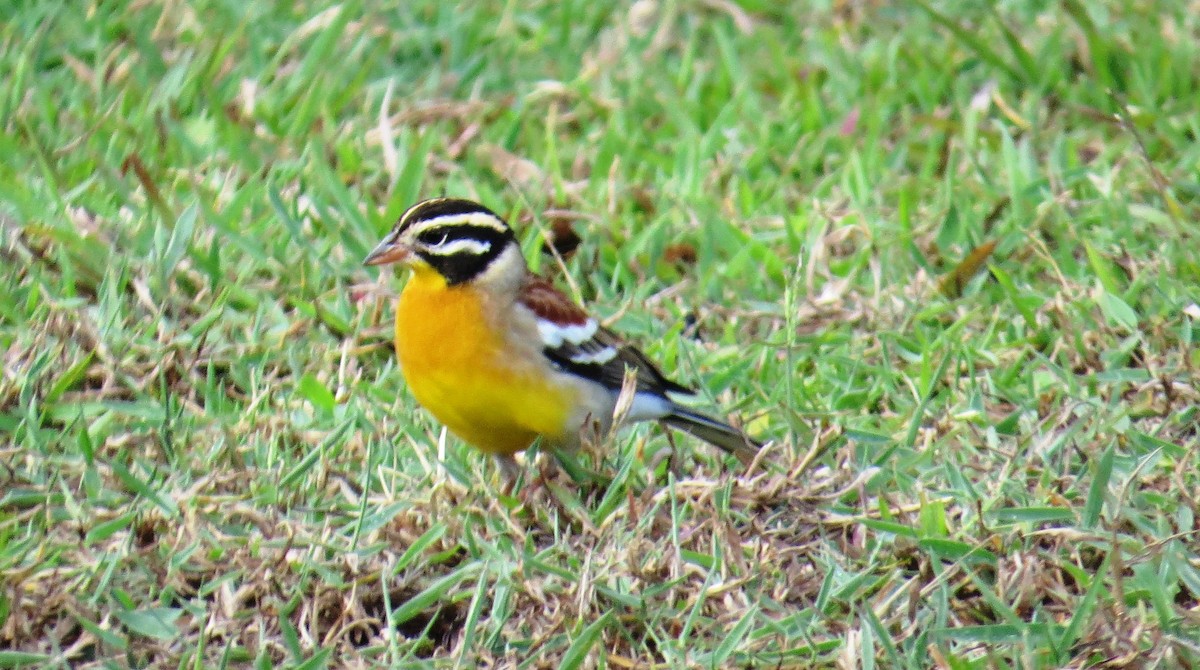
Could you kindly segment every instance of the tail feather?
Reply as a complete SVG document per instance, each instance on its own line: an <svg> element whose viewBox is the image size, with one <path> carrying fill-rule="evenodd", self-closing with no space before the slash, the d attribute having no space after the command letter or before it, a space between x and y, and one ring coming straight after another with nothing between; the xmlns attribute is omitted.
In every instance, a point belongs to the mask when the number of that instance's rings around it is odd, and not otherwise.
<svg viewBox="0 0 1200 670"><path fill-rule="evenodd" d="M747 463L754 458L762 444L735 428L714 418L675 406L670 414L661 419L667 424L701 439L735 456L743 463Z"/></svg>

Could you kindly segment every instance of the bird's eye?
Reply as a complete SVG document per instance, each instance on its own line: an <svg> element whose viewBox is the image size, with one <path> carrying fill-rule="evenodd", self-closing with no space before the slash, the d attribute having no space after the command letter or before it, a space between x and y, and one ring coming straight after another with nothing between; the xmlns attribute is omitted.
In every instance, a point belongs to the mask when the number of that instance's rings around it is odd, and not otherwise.
<svg viewBox="0 0 1200 670"><path fill-rule="evenodd" d="M421 233L418 237L420 243L428 247L438 247L443 245L449 241L450 237L450 231L440 230L432 230Z"/></svg>

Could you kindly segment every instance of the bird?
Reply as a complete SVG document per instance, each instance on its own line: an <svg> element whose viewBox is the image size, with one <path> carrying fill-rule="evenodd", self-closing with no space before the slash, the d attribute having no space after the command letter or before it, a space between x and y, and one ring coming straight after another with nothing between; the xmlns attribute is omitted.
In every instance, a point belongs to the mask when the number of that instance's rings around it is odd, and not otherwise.
<svg viewBox="0 0 1200 670"><path fill-rule="evenodd" d="M420 201L408 208L363 262L367 266L400 265L412 271L396 302L394 344L400 370L415 400L462 441L493 457L509 482L515 482L521 471L515 456L540 439L552 449L576 449L584 439L605 437L614 426L614 412L628 375L634 388L624 421L656 420L699 438L749 463L763 444L729 424L681 405L676 398L695 394L691 389L667 378L644 353L606 328L548 280L530 271L512 227L488 207L469 199L443 197Z"/></svg>

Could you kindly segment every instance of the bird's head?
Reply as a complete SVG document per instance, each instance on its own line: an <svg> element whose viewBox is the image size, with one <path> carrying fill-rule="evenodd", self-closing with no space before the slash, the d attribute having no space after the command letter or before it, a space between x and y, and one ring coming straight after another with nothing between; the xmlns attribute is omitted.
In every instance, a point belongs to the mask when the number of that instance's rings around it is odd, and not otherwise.
<svg viewBox="0 0 1200 670"><path fill-rule="evenodd" d="M422 201L408 208L401 216L393 228L364 260L365 265L403 264L418 270L427 269L435 271L451 286L474 280L503 265L518 263L523 271L525 266L513 231L498 215L482 205L470 200L450 198L439 198Z"/></svg>

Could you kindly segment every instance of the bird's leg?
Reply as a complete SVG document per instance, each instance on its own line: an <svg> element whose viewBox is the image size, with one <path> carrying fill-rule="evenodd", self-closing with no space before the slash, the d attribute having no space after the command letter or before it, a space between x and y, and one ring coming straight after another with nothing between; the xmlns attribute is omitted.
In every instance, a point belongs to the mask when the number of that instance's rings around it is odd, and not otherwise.
<svg viewBox="0 0 1200 670"><path fill-rule="evenodd" d="M586 417L579 431L579 444L581 452L595 453L601 447L603 438L603 426L602 421L598 418L593 416L589 413Z"/></svg>
<svg viewBox="0 0 1200 670"><path fill-rule="evenodd" d="M504 480L503 491L506 495L511 495L522 473L520 465L512 455L507 455L495 454L494 458Z"/></svg>
<svg viewBox="0 0 1200 670"><path fill-rule="evenodd" d="M495 455L494 458L500 470L505 481L502 491L507 497L515 495L521 506L528 508L532 506L538 491L545 486L544 466L539 465L536 474L517 491L516 487L522 476L528 474L527 469L522 467L513 455ZM526 458L527 464L530 459Z"/></svg>
<svg viewBox="0 0 1200 670"><path fill-rule="evenodd" d="M585 423L581 429L579 453L585 453L589 455L590 459L589 465L593 468L603 465L612 445L606 442L609 436L606 422L589 414ZM584 472L570 474L586 474L586 481L596 482L596 472L590 468ZM574 476L578 483L583 483L584 479Z"/></svg>

